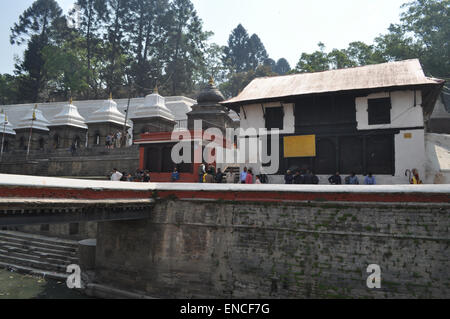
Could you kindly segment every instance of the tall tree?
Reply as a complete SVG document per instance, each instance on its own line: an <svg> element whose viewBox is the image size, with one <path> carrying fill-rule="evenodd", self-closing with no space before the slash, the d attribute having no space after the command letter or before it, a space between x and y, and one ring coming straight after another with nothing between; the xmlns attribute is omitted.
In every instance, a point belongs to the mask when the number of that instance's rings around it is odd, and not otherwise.
<svg viewBox="0 0 450 319"><path fill-rule="evenodd" d="M169 5L168 0L132 0L131 15L129 23L127 25L127 33L130 40L130 46L133 57L131 68L131 72L138 93L143 94L148 93L150 88L157 84L158 79L161 75L162 64L157 60L164 60L164 53L162 52L165 45L168 32L167 18Z"/></svg>
<svg viewBox="0 0 450 319"><path fill-rule="evenodd" d="M275 72L280 75L284 75L290 72L291 70L290 64L288 62L285 58L280 58L276 63L276 65L274 69Z"/></svg>
<svg viewBox="0 0 450 319"><path fill-rule="evenodd" d="M357 66L356 65L356 63L350 59L345 50L342 50L334 49L328 54L328 58L331 64L333 69L340 69Z"/></svg>
<svg viewBox="0 0 450 319"><path fill-rule="evenodd" d="M17 77L14 76L9 74L0 74L0 104L4 105L7 104L13 104L18 102L18 81Z"/></svg>
<svg viewBox="0 0 450 319"><path fill-rule="evenodd" d="M357 66L361 66L386 62L386 61L382 56L381 52L372 45L368 45L363 42L359 41L354 41L356 42L351 42L345 52L350 60Z"/></svg>
<svg viewBox="0 0 450 319"><path fill-rule="evenodd" d="M169 88L171 95L185 94L193 91L195 84L193 76L204 63L204 55L206 48L206 42L211 33L202 31L202 20L198 17L191 0L173 0L170 7L170 30L168 40L168 48L170 53L165 72L167 76L166 84L170 84Z"/></svg>
<svg viewBox="0 0 450 319"><path fill-rule="evenodd" d="M37 102L42 91L46 80L46 71L44 66L45 62L42 57L42 50L50 43L52 39L59 30L55 25L61 26L65 24L61 9L55 0L36 0L19 18L19 22L14 24L11 29L10 44L21 44L27 41L27 48L24 54L23 62L16 64L16 73L21 74L21 80L20 85L24 92L29 92L23 98L29 101Z"/></svg>
<svg viewBox="0 0 450 319"><path fill-rule="evenodd" d="M131 2L127 0L107 0L108 9L106 17L109 22L106 27L106 43L107 67L104 75L106 83L107 91L112 92L118 92L124 83L125 79L126 68L130 61L127 58L128 41L125 37L125 26L129 20L130 7Z"/></svg>
<svg viewBox="0 0 450 319"><path fill-rule="evenodd" d="M236 73L232 74L227 82L221 84L219 87L221 91L225 96L225 97L230 98L239 94L250 82L256 78L261 77L272 76L276 76L277 74L273 72L270 66L264 65L260 65L254 70L250 70L246 72Z"/></svg>
<svg viewBox="0 0 450 319"><path fill-rule="evenodd" d="M255 34L253 34L248 41L249 59L249 64L247 68L255 69L260 65L264 64L269 57L265 48L262 42L259 37Z"/></svg>
<svg viewBox="0 0 450 319"><path fill-rule="evenodd" d="M100 85L98 77L99 68L98 63L94 62L99 60L99 56L103 53L100 49L101 47L101 38L100 29L106 24L107 8L105 0L77 0L76 4L80 10L79 33L84 37L83 46L86 51L86 57L87 69L85 82L89 85L89 91L84 94L86 98L91 98L91 90L93 93L92 97L98 98Z"/></svg>
<svg viewBox="0 0 450 319"><path fill-rule="evenodd" d="M43 55L45 63L45 67L48 73L48 83L49 91L48 96L54 100L68 100L69 97L80 95L88 89L89 85L86 79L89 72L87 68L87 57L86 50L82 46L83 39L80 36L77 40L67 41L61 45L50 45L44 48Z"/></svg>
<svg viewBox="0 0 450 319"><path fill-rule="evenodd" d="M231 71L237 73L245 71L249 69L250 60L249 45L249 39L250 39L246 30L240 23L232 32L228 40L228 45L225 49L224 63Z"/></svg>
<svg viewBox="0 0 450 319"><path fill-rule="evenodd" d="M449 78L450 74L450 25L449 21L450 11L450 4L448 0L416 0L402 5L405 10L401 16L401 23L397 25L391 25L388 33L377 38L376 43L386 59L391 60L400 60L418 56L423 64L426 73L433 76Z"/></svg>
<svg viewBox="0 0 450 319"><path fill-rule="evenodd" d="M296 71L302 73L316 72L328 70L330 69L330 63L328 55L325 51L325 45L320 41L318 45L319 47L319 51L316 51L311 54L302 53L301 57L296 67Z"/></svg>

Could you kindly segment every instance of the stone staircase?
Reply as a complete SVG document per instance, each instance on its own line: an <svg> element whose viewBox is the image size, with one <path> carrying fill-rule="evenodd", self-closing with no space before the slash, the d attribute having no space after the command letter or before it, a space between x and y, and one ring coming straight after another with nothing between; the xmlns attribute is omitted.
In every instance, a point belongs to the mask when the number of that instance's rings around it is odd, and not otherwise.
<svg viewBox="0 0 450 319"><path fill-rule="evenodd" d="M0 231L0 268L4 268L13 271L47 277L59 280L66 280L69 274L66 271L67 266L71 264L78 264L78 243L74 241L12 231Z"/></svg>

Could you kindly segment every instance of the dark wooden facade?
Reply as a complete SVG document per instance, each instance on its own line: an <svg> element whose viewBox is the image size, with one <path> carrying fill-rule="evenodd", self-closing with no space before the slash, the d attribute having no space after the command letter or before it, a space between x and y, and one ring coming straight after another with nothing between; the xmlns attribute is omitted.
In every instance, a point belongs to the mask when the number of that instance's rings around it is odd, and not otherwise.
<svg viewBox="0 0 450 319"><path fill-rule="evenodd" d="M333 174L337 172L344 174L356 173L361 174L395 175L395 136L400 133L400 129L379 129L358 131L357 127L355 102L357 97L362 96L355 93L345 94L314 95L299 97L288 102L294 103L295 133L280 136L280 151L281 157L279 175L283 174L289 169L311 169L315 174L324 175ZM301 135L316 135L316 157L284 158L284 152L283 137L288 136L298 136ZM373 117L368 117L378 124L390 124L390 99L375 99L369 101L369 105L379 108L373 112ZM272 123L267 124L267 117L265 124L272 128ZM424 129L422 127L408 129ZM389 112L389 119L385 114Z"/></svg>

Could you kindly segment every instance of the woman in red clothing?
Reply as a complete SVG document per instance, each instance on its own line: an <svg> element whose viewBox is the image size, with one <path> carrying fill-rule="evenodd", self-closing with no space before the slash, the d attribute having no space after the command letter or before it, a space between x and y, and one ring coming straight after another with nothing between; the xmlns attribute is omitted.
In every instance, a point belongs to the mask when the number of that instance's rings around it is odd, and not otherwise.
<svg viewBox="0 0 450 319"><path fill-rule="evenodd" d="M253 178L252 171L250 168L247 173L247 175L245 183L248 184L253 184Z"/></svg>

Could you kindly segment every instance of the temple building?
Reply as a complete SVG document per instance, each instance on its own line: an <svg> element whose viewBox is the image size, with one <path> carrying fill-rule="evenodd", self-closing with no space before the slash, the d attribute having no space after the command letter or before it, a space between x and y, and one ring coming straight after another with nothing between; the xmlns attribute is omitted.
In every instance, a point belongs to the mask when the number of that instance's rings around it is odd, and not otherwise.
<svg viewBox="0 0 450 319"><path fill-rule="evenodd" d="M140 169L151 171L152 181L156 182L169 181L171 173L176 168L180 172L181 182L193 183L200 181L197 172L200 162L193 160L197 158L205 162L210 162L211 158L203 158L205 147L215 140L214 136L204 133L208 128L215 128L224 133L227 127L236 127L238 122L234 120L229 109L219 104L224 98L221 92L217 89L212 80L208 84L200 93L197 99L197 103L191 107L192 111L187 113L187 129L176 128L174 133L174 127L164 126L169 124L170 114L164 104L164 99L155 94L146 97L147 102L141 107L136 109L137 113L132 117L134 123L138 115L145 119L144 123L161 123L165 129L155 130L150 127L141 130L142 134L138 134L134 142L140 149ZM191 156L189 162L174 163L171 155L174 146L179 143L178 137L182 137L183 143L189 144ZM216 149L223 149L227 147L226 139L222 139L217 144L212 152L211 157L215 155ZM196 131L193 123L197 120L202 120L202 131ZM223 164L214 162L214 166L222 169L226 168Z"/></svg>
<svg viewBox="0 0 450 319"><path fill-rule="evenodd" d="M2 110L0 114L0 143L4 143L3 144L2 152L6 152L14 148L14 145L16 133L14 130L12 125L8 120L7 114Z"/></svg>
<svg viewBox="0 0 450 319"><path fill-rule="evenodd" d="M111 95L109 99L104 101L101 108L90 115L86 123L88 127L88 146L92 147L105 145L107 136L115 134L124 130L124 126L126 125L126 131L131 125L127 122L126 124L126 119L125 115L120 112L117 107L117 103L112 99Z"/></svg>
<svg viewBox="0 0 450 319"><path fill-rule="evenodd" d="M50 133L49 125L51 124L44 115L42 111L36 106L29 109L25 115L14 127L16 134L16 148L20 150L33 150L44 151L48 143L49 131Z"/></svg>
<svg viewBox="0 0 450 319"><path fill-rule="evenodd" d="M319 176L322 183L328 183L326 177L339 171L342 175L354 172L361 177L369 173L376 174L379 184L403 184L409 182L405 177L405 170L416 168L424 175L426 162L425 134L438 97L444 84L443 80L426 77L418 60L403 61L306 74L299 74L255 79L236 97L221 103L239 113L241 117L241 128L265 128L269 132L275 129L279 130L280 162L279 173L269 179L273 183L283 183L283 177L287 170L309 169ZM241 165L253 168L257 173L262 172L267 164L257 159ZM241 140L250 136L240 136Z"/></svg>
<svg viewBox="0 0 450 319"><path fill-rule="evenodd" d="M433 133L444 134L450 134L450 93L443 91L439 97L436 104L435 110L432 115L429 122L429 131Z"/></svg>
<svg viewBox="0 0 450 319"><path fill-rule="evenodd" d="M172 132L176 126L175 115L166 107L165 98L159 95L157 88L154 93L146 96L143 103L137 107L131 117L133 124L133 140L139 139L141 134L153 132Z"/></svg>
<svg viewBox="0 0 450 319"><path fill-rule="evenodd" d="M195 120L202 120L202 125L204 130L211 128L218 128L224 133L227 128L234 128L236 123L231 117L229 109L221 104L225 99L222 93L216 87L213 80L210 79L208 86L202 90L197 98L197 104L193 105L191 112L187 113L188 119L188 129L193 130L194 128Z"/></svg>
<svg viewBox="0 0 450 319"><path fill-rule="evenodd" d="M54 149L65 148L67 149L74 145L78 148L82 145L86 145L86 134L89 127L85 124L85 120L79 113L77 107L73 103L71 99L69 104L65 105L59 114L58 114L51 120L51 124L49 125L50 133L50 140Z"/></svg>

